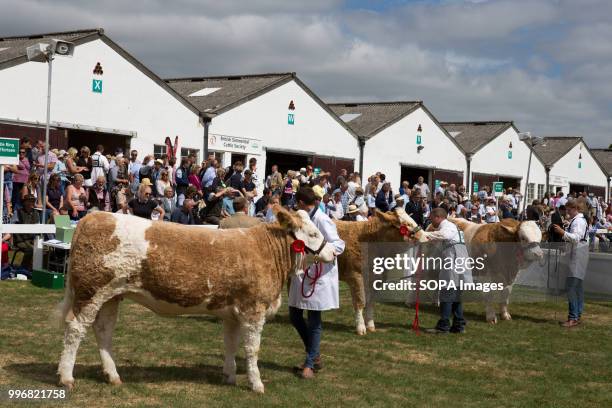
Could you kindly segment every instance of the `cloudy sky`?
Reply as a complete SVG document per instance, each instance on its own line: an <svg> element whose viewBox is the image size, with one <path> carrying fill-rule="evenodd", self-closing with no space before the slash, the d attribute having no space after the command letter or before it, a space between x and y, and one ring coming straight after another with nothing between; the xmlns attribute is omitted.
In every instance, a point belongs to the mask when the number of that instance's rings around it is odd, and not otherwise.
<svg viewBox="0 0 612 408"><path fill-rule="evenodd" d="M75 0L0 0L0 36L17 35L103 26L107 34L162 77L296 71L304 82L326 101L422 100L440 120L514 120L519 129L541 135L582 135L593 148L612 144L612 0L426 0L422 1L306 0L299 1L279 0L102 0L87 2Z"/></svg>

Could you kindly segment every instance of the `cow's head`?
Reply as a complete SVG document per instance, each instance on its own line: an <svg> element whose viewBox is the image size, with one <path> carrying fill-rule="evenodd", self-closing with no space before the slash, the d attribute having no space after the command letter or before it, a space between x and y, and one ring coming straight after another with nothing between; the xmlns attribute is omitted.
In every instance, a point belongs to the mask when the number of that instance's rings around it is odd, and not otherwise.
<svg viewBox="0 0 612 408"><path fill-rule="evenodd" d="M308 213L302 210L292 213L278 205L275 205L273 210L278 221L282 228L285 229L292 239L292 251L294 255L293 263L297 273L299 267L311 265L316 262L321 262L328 263L333 261L335 257L335 251L333 245L327 242L322 234L310 219Z"/></svg>
<svg viewBox="0 0 612 408"><path fill-rule="evenodd" d="M526 267L529 263L542 260L544 255L540 245L542 238L542 234L540 229L534 221L512 222L507 222L504 219L500 224L506 231L516 236L520 245L518 257L522 267Z"/></svg>
<svg viewBox="0 0 612 408"><path fill-rule="evenodd" d="M405 241L413 242L415 241L422 242L426 241L425 235L422 230L414 220L407 214L403 208L398 207L392 212L386 212L376 211L377 218L384 223L390 225L396 229L393 233L395 237L401 237ZM390 241L394 241L397 239L390 239Z"/></svg>

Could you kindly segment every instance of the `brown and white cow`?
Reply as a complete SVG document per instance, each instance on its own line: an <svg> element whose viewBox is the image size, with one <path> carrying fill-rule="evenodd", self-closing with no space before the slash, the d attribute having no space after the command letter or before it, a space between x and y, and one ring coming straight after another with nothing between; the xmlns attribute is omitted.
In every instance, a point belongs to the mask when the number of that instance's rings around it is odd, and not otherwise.
<svg viewBox="0 0 612 408"><path fill-rule="evenodd" d="M347 283L351 291L357 335L365 335L366 331L375 332L374 315L374 304L371 287L365 288L362 270L362 243L367 242L371 243L417 241L426 242L425 234L411 217L403 209L399 208L394 211L385 213L376 210L376 215L366 222L336 221L339 236L345 243L345 251L338 257L339 279ZM402 225L407 227L408 234L404 235L399 232ZM363 311L365 306L366 313L366 323L364 323Z"/></svg>
<svg viewBox="0 0 612 408"><path fill-rule="evenodd" d="M248 379L255 392L264 392L257 364L261 333L266 317L275 314L281 304L281 291L289 273L296 273L302 265L314 262L314 253L324 262L331 262L334 257L333 247L328 243L303 210L293 214L277 206L275 210L278 223L262 225L248 229L212 230L162 222L156 222L128 215L99 212L88 215L79 222L72 244L70 264L64 300L60 306L62 319L65 323L64 346L58 369L60 384L72 389L74 384L73 371L78 347L89 326L93 325L105 375L112 384L121 384L111 353L112 335L121 298L130 298L161 315L210 314L222 317L224 326L225 360L223 371L227 383L236 384L235 358L241 333L244 339ZM290 247L297 238L305 243L307 255L292 253Z"/></svg>
<svg viewBox="0 0 612 408"><path fill-rule="evenodd" d="M520 270L526 268L530 263L543 259L543 252L539 245L542 238L540 229L535 222L531 221L520 222L513 219L505 219L498 223L484 224L477 224L461 218L447 218L463 231L468 252L472 258L484 257L484 267L480 277L477 269L472 269L473 276L493 282L504 284L504 290L499 301L501 312L501 319L510 320L511 316L508 310L509 299L513 284ZM491 323L497 323L496 312L491 299L492 294L485 298L486 306L486 320Z"/></svg>

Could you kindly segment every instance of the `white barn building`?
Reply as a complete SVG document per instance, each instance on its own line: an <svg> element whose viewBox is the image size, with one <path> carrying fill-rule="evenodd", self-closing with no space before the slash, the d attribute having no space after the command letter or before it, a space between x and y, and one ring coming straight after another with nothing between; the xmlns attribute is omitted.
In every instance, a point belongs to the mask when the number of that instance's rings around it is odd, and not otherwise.
<svg viewBox="0 0 612 408"><path fill-rule="evenodd" d="M76 31L4 38L0 39L0 133L4 137L28 137L33 140L44 139L44 127L46 120L47 64L27 61L26 48L37 43L49 43L51 39L61 39L73 42L76 46L73 57L56 57L53 62L50 145L62 149L85 146L95 149L97 144L104 144L106 153L113 153L116 148L138 149L140 159L146 154L165 152L164 140L169 136L173 142L177 135L182 157L201 148L204 132L203 122L208 118L179 95L160 78L104 34L102 29Z"/></svg>
<svg viewBox="0 0 612 408"><path fill-rule="evenodd" d="M612 198L612 149L591 149L591 152L595 157L602 167L606 170L608 177L608 192L606 198L608 199Z"/></svg>
<svg viewBox="0 0 612 408"><path fill-rule="evenodd" d="M379 171L385 174L387 180L391 182L396 192L402 181L409 181L411 185L415 184L419 176L423 176L432 189L440 180L459 185L465 183L466 160L463 152L456 142L439 123L421 101L408 102L348 103L329 104L332 110L358 134L365 144L363 151L363 179Z"/></svg>
<svg viewBox="0 0 612 408"><path fill-rule="evenodd" d="M547 176L546 182L549 191L554 192L561 190L566 194L584 192L593 192L597 196L607 196L608 176L606 171L593 155L581 137L566 137L552 136L544 138L544 143L536 146L535 151L544 163Z"/></svg>
<svg viewBox="0 0 612 408"><path fill-rule="evenodd" d="M468 173L470 192L477 191L486 185L492 188L492 182L502 182L505 189L511 187L520 189L521 194L525 194L527 175L531 149L529 145L519 139L518 130L511 121L488 121L486 122L443 122L442 124L465 151L468 164ZM532 154L529 175L529 188L527 192L528 201L543 197L545 189L545 174L544 165L537 155Z"/></svg>
<svg viewBox="0 0 612 408"><path fill-rule="evenodd" d="M252 157L257 158L259 179L263 180L265 175L269 174L272 165L278 165L280 171L297 170L308 165L332 173L332 181L342 168L350 172L359 168L359 145L357 135L342 121L293 73L166 79L167 83L201 112L212 117L208 131L208 148L227 166L237 161L247 162Z"/></svg>

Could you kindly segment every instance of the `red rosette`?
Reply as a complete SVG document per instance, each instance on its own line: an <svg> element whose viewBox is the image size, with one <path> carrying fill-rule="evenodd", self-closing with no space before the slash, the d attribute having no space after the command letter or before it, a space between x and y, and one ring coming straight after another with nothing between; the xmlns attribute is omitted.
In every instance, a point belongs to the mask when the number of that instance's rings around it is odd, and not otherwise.
<svg viewBox="0 0 612 408"><path fill-rule="evenodd" d="M409 231L407 226L403 225L401 225L399 229L400 234L403 236L404 236L408 235Z"/></svg>
<svg viewBox="0 0 612 408"><path fill-rule="evenodd" d="M295 240L294 240L291 246L293 252L299 253L303 253L305 249L305 245L304 241L297 239Z"/></svg>

